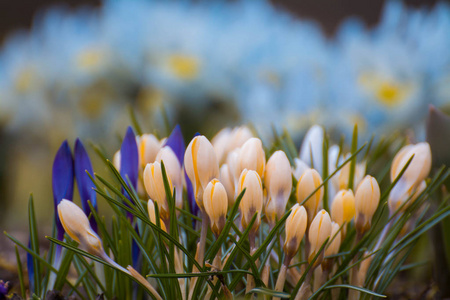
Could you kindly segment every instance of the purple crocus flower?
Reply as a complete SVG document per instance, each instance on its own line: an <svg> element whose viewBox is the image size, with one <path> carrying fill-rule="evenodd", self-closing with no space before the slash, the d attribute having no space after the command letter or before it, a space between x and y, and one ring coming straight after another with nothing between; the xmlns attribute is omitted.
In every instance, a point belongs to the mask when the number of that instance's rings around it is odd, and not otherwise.
<svg viewBox="0 0 450 300"><path fill-rule="evenodd" d="M179 125L176 125L170 135L166 140L164 146L167 146L171 148L177 157L181 166L183 166L184 160L185 148L185 144L181 129Z"/></svg>
<svg viewBox="0 0 450 300"><path fill-rule="evenodd" d="M74 175L74 167L73 160L70 148L68 144L67 140L65 140L60 147L55 157L53 165L52 174L52 184L54 203L54 207L57 231L57 238L62 241L64 234L64 230L58 216L57 209L58 204L64 199L70 200L72 201L73 197Z"/></svg>
<svg viewBox="0 0 450 300"><path fill-rule="evenodd" d="M181 166L183 166L184 162L184 157L186 148L183 136L179 125L176 125L169 137L167 139L164 146L167 146L171 148L177 157ZM189 178L185 172L185 177L189 208L192 214L197 215L199 209L196 203L192 184ZM193 225L195 228L195 220L193 220ZM198 133L195 135L199 135Z"/></svg>
<svg viewBox="0 0 450 300"><path fill-rule="evenodd" d="M95 186L91 179L86 172L93 176L93 170L91 162L87 152L84 147L81 141L78 138L75 143L74 152L74 169L78 188L81 200L83 210L88 217L91 213L91 210L87 202L90 201L95 210L97 210L96 193L94 190ZM92 215L90 219L90 224L93 230L97 233L97 224L94 217L93 219Z"/></svg>
<svg viewBox="0 0 450 300"><path fill-rule="evenodd" d="M120 174L128 186L127 176L129 181L134 189L137 190L138 179L139 161L139 154L135 135L131 127L128 127L127 131L122 143L120 153ZM122 189L124 194L127 198L131 200L131 198L126 191ZM131 221L132 217L129 212L128 217Z"/></svg>
<svg viewBox="0 0 450 300"><path fill-rule="evenodd" d="M0 300L7 299L8 299L7 296L9 293L9 289L10 291L11 286L9 282L5 282L2 280L0 280Z"/></svg>

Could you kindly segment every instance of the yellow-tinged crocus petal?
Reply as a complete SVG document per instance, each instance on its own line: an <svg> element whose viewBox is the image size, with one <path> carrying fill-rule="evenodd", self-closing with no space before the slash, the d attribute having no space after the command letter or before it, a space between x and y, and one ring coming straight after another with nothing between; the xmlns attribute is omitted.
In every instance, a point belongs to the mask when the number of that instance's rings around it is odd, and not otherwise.
<svg viewBox="0 0 450 300"><path fill-rule="evenodd" d="M177 157L171 147L165 146L160 150L156 156L156 161L159 162L163 161L167 174L175 188L176 192L176 199L175 203L177 208L182 208L183 200L182 196L183 190L183 177L184 173Z"/></svg>
<svg viewBox="0 0 450 300"><path fill-rule="evenodd" d="M156 157L161 148L161 142L152 134L142 134L144 135L140 136L138 146L139 144L139 157L141 166L144 167L149 163L153 163L156 159Z"/></svg>
<svg viewBox="0 0 450 300"><path fill-rule="evenodd" d="M151 199L157 202L159 210L160 216L163 220L167 221L169 217L169 210L165 190L164 183L161 166L160 162L153 162L155 163L150 163L145 167L143 176L144 184L146 190L148 194ZM171 191L173 190L172 181L167 173L167 177Z"/></svg>
<svg viewBox="0 0 450 300"><path fill-rule="evenodd" d="M65 231L72 239L79 243L80 247L92 254L102 257L104 256L104 252L101 240L91 227L88 219L83 210L71 201L64 199L58 204L58 215Z"/></svg>
<svg viewBox="0 0 450 300"><path fill-rule="evenodd" d="M266 204L265 211L266 216L270 224L274 225L277 217L279 220L285 212L287 203L292 189L292 176L290 163L286 155L283 151L279 150L274 152L267 163L264 179L269 199Z"/></svg>
<svg viewBox="0 0 450 300"><path fill-rule="evenodd" d="M374 177L367 175L359 185L356 191L355 196L355 222L357 231L361 234L368 230L371 225L371 220L378 206L380 199L380 189L378 183Z"/></svg>
<svg viewBox="0 0 450 300"><path fill-rule="evenodd" d="M220 175L219 179L226 189L228 201L228 206L231 207L234 205L235 199L235 187L234 178L230 171L228 164L223 164L220 169Z"/></svg>
<svg viewBox="0 0 450 300"><path fill-rule="evenodd" d="M324 243L326 239L330 237L332 228L330 215L323 209L317 213L312 222L309 229L308 237L310 244L310 254L308 260L311 262L320 249Z"/></svg>
<svg viewBox="0 0 450 300"><path fill-rule="evenodd" d="M318 172L314 169L307 169L298 181L297 186L297 200L301 205L303 201L322 184L322 179ZM308 212L309 223L312 219L316 214L320 207L324 192L322 187L317 191L303 204Z"/></svg>
<svg viewBox="0 0 450 300"><path fill-rule="evenodd" d="M154 224L156 225L156 216L154 202L150 199L149 198L147 205L148 212L150 221ZM161 229L162 229L167 232L165 225L165 224L161 219L160 223Z"/></svg>
<svg viewBox="0 0 450 300"><path fill-rule="evenodd" d="M337 193L333 201L331 208L331 215L333 220L340 225L345 224L343 223L348 223L354 218L355 214L355 198L353 193L350 189L348 190L342 190Z"/></svg>
<svg viewBox="0 0 450 300"><path fill-rule="evenodd" d="M203 200L204 208L210 219L211 228L215 235L218 236L222 230L225 225L226 216L228 207L227 193L225 187L217 179L213 179L207 186L204 191Z"/></svg>
<svg viewBox="0 0 450 300"><path fill-rule="evenodd" d="M265 164L266 163L265 154L262 144L261 140L258 138L251 138L245 142L242 146L239 155L239 171L241 172L245 169L252 170L256 171L261 178L262 178L264 174Z"/></svg>
<svg viewBox="0 0 450 300"><path fill-rule="evenodd" d="M340 251L339 250L341 243L341 235L339 232L340 226L337 222L332 222L331 226L332 228L331 230L330 241L325 251L325 256L331 256L336 254Z"/></svg>
<svg viewBox="0 0 450 300"><path fill-rule="evenodd" d="M239 182L238 192L241 193L245 188L246 190L242 199L240 203L240 208L242 216L242 224L244 228L248 227L249 223L255 214L257 214L257 217L252 229L253 232L256 232L259 227L260 223L260 217L262 209L263 203L263 194L261 178L256 171L244 169L240 177Z"/></svg>
<svg viewBox="0 0 450 300"><path fill-rule="evenodd" d="M393 161L391 168L391 179L393 182L405 167L409 159L413 158L401 177L390 193L388 201L391 213L393 213L393 209L400 207L402 203L408 200L410 196L414 194L415 190L421 185L423 181L429 174L431 167L431 150L429 144L424 142L425 143L419 143L415 145L408 145L404 147L398 152Z"/></svg>
<svg viewBox="0 0 450 300"><path fill-rule="evenodd" d="M284 251L288 257L294 257L298 250L302 239L305 233L307 225L307 213L304 207L299 205L300 204L295 204L292 208L289 216L286 220L286 224L285 228L286 234L286 240L284 246Z"/></svg>
<svg viewBox="0 0 450 300"><path fill-rule="evenodd" d="M198 205L201 210L204 211L203 201L202 200L203 192L209 182L213 179L219 177L219 167L214 148L207 138L203 136L196 136L189 144L186 150L184 159L186 172L193 185L196 199Z"/></svg>

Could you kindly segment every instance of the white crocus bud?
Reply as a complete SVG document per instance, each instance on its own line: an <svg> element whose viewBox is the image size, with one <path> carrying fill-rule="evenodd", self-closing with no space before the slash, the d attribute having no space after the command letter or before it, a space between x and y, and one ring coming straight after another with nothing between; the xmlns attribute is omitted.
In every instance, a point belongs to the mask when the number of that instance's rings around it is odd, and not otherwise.
<svg viewBox="0 0 450 300"><path fill-rule="evenodd" d="M159 162L163 161L167 175L170 178L173 185L175 187L176 195L175 203L177 208L182 208L183 200L182 196L183 190L183 177L184 173L179 161L176 155L170 147L166 146L160 150L156 156L156 161Z"/></svg>
<svg viewBox="0 0 450 300"><path fill-rule="evenodd" d="M362 181L359 185L356 191L355 196L355 222L356 228L359 234L363 234L365 232L370 229L371 223L372 218L378 206L380 199L380 189L377 181L373 176L367 175Z"/></svg>
<svg viewBox="0 0 450 300"><path fill-rule="evenodd" d="M314 169L308 169L299 179L297 185L297 189L296 194L298 203L302 204L303 201L323 183L322 179L318 172ZM307 221L311 222L312 218L317 214L317 212L321 206L321 202L323 198L323 187L321 187L303 204L307 211L309 220Z"/></svg>
<svg viewBox="0 0 450 300"><path fill-rule="evenodd" d="M431 150L429 144L424 142L425 143L419 143L415 145L408 145L402 148L394 158L391 168L391 181L394 181L406 165L409 159L413 158L403 174L391 191L388 200L390 208L400 207L402 203L408 200L410 196L414 194L415 190L429 174L431 167ZM390 210L392 214L394 211Z"/></svg>
<svg viewBox="0 0 450 300"><path fill-rule="evenodd" d="M214 148L219 165L223 164L222 163L226 158L228 153L230 141L232 137L232 131L230 128L226 127L221 130L215 135L211 141L212 144Z"/></svg>
<svg viewBox="0 0 450 300"><path fill-rule="evenodd" d="M238 192L241 193L245 188L246 190L240 203L240 208L242 216L242 224L243 228L248 227L249 223L255 214L257 214L257 217L252 229L253 234L258 230L260 223L260 217L262 209L263 203L263 194L261 178L256 171L244 169L240 177L239 182L239 187Z"/></svg>
<svg viewBox="0 0 450 300"><path fill-rule="evenodd" d="M156 225L156 216L154 202L150 199L149 198L147 205L148 212L150 221L154 224ZM165 224L161 219L160 223L161 229L162 229L167 232L165 225Z"/></svg>
<svg viewBox="0 0 450 300"><path fill-rule="evenodd" d="M311 167L312 167L322 173L323 147L324 129L318 125L313 125L308 131L305 136L302 144L300 150L300 159Z"/></svg>
<svg viewBox="0 0 450 300"><path fill-rule="evenodd" d="M308 259L309 262L311 262L322 246L326 240L326 239L330 237L332 228L330 216L326 211L322 209L322 210L317 213L312 222L309 229L308 237L310 244L310 253ZM321 262L316 261L316 264Z"/></svg>
<svg viewBox="0 0 450 300"><path fill-rule="evenodd" d="M224 186L217 179L213 179L207 186L204 191L203 200L204 208L210 219L211 228L213 232L218 237L225 225L228 204L227 193Z"/></svg>
<svg viewBox="0 0 450 300"><path fill-rule="evenodd" d="M350 174L350 168L351 162L349 162L339 171L338 180L338 186L339 190L347 189L348 187L349 178ZM354 175L353 186L354 188L358 186L364 177L365 176L366 168L366 161L359 163L356 164L355 169ZM349 158L350 154L349 153L345 155L345 160Z"/></svg>
<svg viewBox="0 0 450 300"><path fill-rule="evenodd" d="M261 140L258 138L251 138L247 140L241 148L239 155L239 170L241 173L244 169L256 171L261 178L262 178L264 174L265 164L266 163L265 154L262 144Z"/></svg>
<svg viewBox="0 0 450 300"><path fill-rule="evenodd" d="M156 159L157 154L161 148L161 142L152 134L144 134L140 136L138 146L139 144L139 157L140 163L143 168L149 163L153 163Z"/></svg>
<svg viewBox="0 0 450 300"><path fill-rule="evenodd" d="M292 172L294 176L297 180L297 182L306 170L310 169L310 168L306 163L301 160L297 158L294 159L295 168L292 169Z"/></svg>
<svg viewBox="0 0 450 300"><path fill-rule="evenodd" d="M220 169L220 175L219 179L225 187L227 194L228 202L228 206L231 207L234 205L235 199L235 185L234 178L230 171L228 164L223 164Z"/></svg>
<svg viewBox="0 0 450 300"><path fill-rule="evenodd" d="M337 193L333 201L331 208L331 215L333 220L340 225L343 225L344 223L348 223L354 218L355 212L355 198L353 193L350 189L348 190L342 190Z"/></svg>
<svg viewBox="0 0 450 300"><path fill-rule="evenodd" d="M238 148L242 147L244 143L254 136L253 135L249 128L245 126L242 126L234 128L231 134L230 143L228 147L228 151L231 151L237 148Z"/></svg>
<svg viewBox="0 0 450 300"><path fill-rule="evenodd" d="M186 172L193 185L196 200L199 207L203 212L204 210L203 202L202 200L203 192L209 182L213 179L219 177L219 166L213 146L205 136L196 136L190 142L186 150L184 159Z"/></svg>
<svg viewBox="0 0 450 300"><path fill-rule="evenodd" d="M407 193L402 196L404 197L395 198L390 196L388 200L388 204L391 214L395 212L401 207L402 212L403 211L416 200L421 193L425 190L427 186L425 181L422 181L418 186L417 188L413 189Z"/></svg>
<svg viewBox="0 0 450 300"><path fill-rule="evenodd" d="M339 250L341 243L341 235L339 232L340 227L338 223L332 221L331 226L332 227L330 237L330 241L325 251L325 256L331 256L336 254L340 251Z"/></svg>
<svg viewBox="0 0 450 300"><path fill-rule="evenodd" d="M155 163L150 163L145 167L143 176L144 184L146 190L148 194L151 199L157 202L159 210L160 216L166 223L169 219L170 214L168 205L166 195L162 173L161 166L160 162L153 162ZM171 192L173 189L172 183L170 178L167 174L167 177L170 187Z"/></svg>
<svg viewBox="0 0 450 300"><path fill-rule="evenodd" d="M235 187L235 193L234 197L236 198L237 194L237 188L239 178L241 173L239 165L239 160L240 148L236 148L228 154L227 158L227 162L226 162L229 168L229 171L233 179Z"/></svg>
<svg viewBox="0 0 450 300"><path fill-rule="evenodd" d="M298 250L302 239L305 233L307 225L307 213L304 207L299 205L300 204L295 204L292 208L289 216L286 220L285 230L286 232L286 240L284 246L285 255L291 258L294 257Z"/></svg>
<svg viewBox="0 0 450 300"><path fill-rule="evenodd" d="M121 154L120 150L116 151L113 157L113 161L112 161L115 168L119 171L120 171Z"/></svg>
<svg viewBox="0 0 450 300"><path fill-rule="evenodd" d="M268 195L268 200L265 207L265 213L269 222L272 226L276 223L276 218L281 219L286 210L286 206L292 189L292 176L290 163L286 155L283 151L279 150L274 152L268 161L266 167L264 180Z"/></svg>
<svg viewBox="0 0 450 300"><path fill-rule="evenodd" d="M93 230L90 225L89 221L83 210L71 201L64 199L58 204L58 214L62 225L66 233L74 240L79 243L80 247L90 253L101 257L104 252L101 241L97 234Z"/></svg>
<svg viewBox="0 0 450 300"><path fill-rule="evenodd" d="M58 215L65 232L74 240L78 243L80 247L89 253L100 257L118 269L124 272L129 273L129 272L112 260L105 252L103 248L101 239L99 237L93 230L90 225L89 221L83 210L71 201L64 199L58 204Z"/></svg>

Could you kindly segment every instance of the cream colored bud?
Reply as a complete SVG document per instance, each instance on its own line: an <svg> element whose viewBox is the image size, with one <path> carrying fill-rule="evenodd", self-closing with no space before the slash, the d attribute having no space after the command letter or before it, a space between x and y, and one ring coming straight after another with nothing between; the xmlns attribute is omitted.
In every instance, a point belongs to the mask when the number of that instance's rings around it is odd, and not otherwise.
<svg viewBox="0 0 450 300"><path fill-rule="evenodd" d="M196 199L196 200L199 207L203 212L204 208L202 201L203 192L209 182L213 179L219 177L219 167L214 148L207 138L204 136L196 136L190 142L186 150L184 159L186 172L193 185Z"/></svg>
<svg viewBox="0 0 450 300"><path fill-rule="evenodd" d="M79 243L80 247L92 254L102 257L104 256L104 252L101 240L91 227L88 219L83 210L71 201L64 199L57 206L59 218L66 233L74 240Z"/></svg>
<svg viewBox="0 0 450 300"><path fill-rule="evenodd" d="M303 175L306 170L310 169L310 168L306 163L301 160L297 158L294 159L295 168L292 169L292 172L294 176L297 180L297 182L302 175Z"/></svg>
<svg viewBox="0 0 450 300"><path fill-rule="evenodd" d="M380 189L378 183L374 177L367 175L362 181L359 185L356 191L355 196L355 220L356 228L359 233L363 233L369 229L371 225L371 220L378 206L380 199Z"/></svg>
<svg viewBox="0 0 450 300"><path fill-rule="evenodd" d="M238 192L241 193L245 188L246 190L242 199L240 203L240 208L242 216L242 224L244 228L248 227L249 223L255 214L257 214L257 217L253 227L253 232L256 232L259 227L260 223L260 217L262 209L263 203L263 192L261 179L257 172L253 170L244 169L240 177L239 181L239 185Z"/></svg>
<svg viewBox="0 0 450 300"><path fill-rule="evenodd" d="M348 187L350 172L350 168L351 162L349 162L339 171L338 180L338 186L339 190L347 189ZM353 187L357 187L364 177L365 176L366 168L366 161L359 163L356 164L355 168L353 184ZM349 158L351 156L349 153L345 156L345 160Z"/></svg>
<svg viewBox="0 0 450 300"><path fill-rule="evenodd" d="M315 125L310 128L306 134L300 149L300 159L304 162L309 166L312 167L322 173L323 147L324 130L320 125Z"/></svg>
<svg viewBox="0 0 450 300"><path fill-rule="evenodd" d="M183 177L184 173L179 161L176 155L170 147L166 146L160 150L156 156L156 162L163 162L165 167L166 172L176 190L176 199L175 203L177 208L182 208L183 200L182 196L183 190Z"/></svg>
<svg viewBox="0 0 450 300"><path fill-rule="evenodd" d="M219 165L226 159L229 149L229 145L231 141L232 135L232 131L230 128L226 127L221 130L215 135L211 141L212 145L213 145Z"/></svg>
<svg viewBox="0 0 450 300"><path fill-rule="evenodd" d="M307 169L298 181L296 194L298 203L302 204L303 201L323 183L322 179L318 172L314 169ZM321 206L321 202L323 198L323 186L322 186L303 204L306 209L308 214L309 222L311 222L312 218L316 215L318 211Z"/></svg>
<svg viewBox="0 0 450 300"><path fill-rule="evenodd" d="M279 150L274 152L268 161L266 167L264 179L268 195L269 201L267 201L265 208L265 214L270 224L275 224L276 218L281 219L286 210L286 206L292 189L292 176L290 163L286 155L283 151Z"/></svg>
<svg viewBox="0 0 450 300"><path fill-rule="evenodd" d="M119 149L118 151L116 151L113 157L113 164L115 168L119 171L120 171L121 153Z"/></svg>
<svg viewBox="0 0 450 300"><path fill-rule="evenodd" d="M159 210L160 216L166 222L169 218L169 210L165 190L162 172L161 165L158 161L153 163L149 163L145 168L143 178L145 188L148 194L151 199L157 202ZM170 178L167 174L167 177L170 187L171 192L173 189L172 183Z"/></svg>
<svg viewBox="0 0 450 300"><path fill-rule="evenodd" d="M284 251L288 257L294 257L298 250L302 239L305 233L307 225L307 213L304 207L299 205L300 204L295 204L292 208L289 216L286 220L285 231L286 229L286 240L284 246Z"/></svg>
<svg viewBox="0 0 450 300"><path fill-rule="evenodd" d="M258 138L251 138L245 142L241 148L239 155L239 170L241 171L245 169L249 170L253 170L257 172L260 177L262 178L264 174L265 164L266 163L265 154L262 144L261 140Z"/></svg>
<svg viewBox="0 0 450 300"><path fill-rule="evenodd" d="M328 150L328 174L329 174L333 173L336 169L339 161L340 161L339 157L340 151L340 149L338 145L332 145Z"/></svg>
<svg viewBox="0 0 450 300"><path fill-rule="evenodd" d="M154 202L150 199L149 198L147 205L148 212L150 221L154 224L156 225L156 216ZM160 223L161 229L162 229L167 232L164 222L161 219Z"/></svg>
<svg viewBox="0 0 450 300"><path fill-rule="evenodd" d="M241 173L239 165L239 160L240 148L236 148L228 154L226 163L229 167L229 171L235 183L236 187ZM236 193L235 196L237 196Z"/></svg>
<svg viewBox="0 0 450 300"><path fill-rule="evenodd" d="M144 134L140 136L138 146L139 144L139 157L141 166L144 167L149 163L153 163L156 159L157 154L161 148L161 142L152 134Z"/></svg>
<svg viewBox="0 0 450 300"><path fill-rule="evenodd" d="M326 239L330 237L332 228L330 216L326 211L322 209L322 210L317 213L312 222L309 229L308 237L310 244L310 251L309 259L310 263L314 257L318 252L326 240Z"/></svg>
<svg viewBox="0 0 450 300"><path fill-rule="evenodd" d="M230 145L229 143L228 151L231 151L237 148L241 148L243 144L251 138L253 137L253 135L249 128L245 126L241 126L239 127L234 128L231 134Z"/></svg>
<svg viewBox="0 0 450 300"><path fill-rule="evenodd" d="M419 195L425 190L427 186L425 181L422 181L418 186L417 188L413 189L401 197L398 198L390 196L393 194L390 194L388 201L389 209L391 213L391 214L395 212L401 207L403 211L416 200ZM408 202L404 205L402 204L406 202Z"/></svg>
<svg viewBox="0 0 450 300"><path fill-rule="evenodd" d="M228 206L231 207L234 205L235 201L235 187L234 178L230 171L228 164L223 164L220 169L220 175L219 179L225 187L227 194L228 202Z"/></svg>
<svg viewBox="0 0 450 300"><path fill-rule="evenodd" d="M389 197L390 207L395 207L399 206L410 197L418 186L429 174L431 167L431 150L428 143L419 143L415 145L408 145L402 148L394 158L391 168L391 180L394 181L406 165L409 159L413 158L403 174L391 191Z"/></svg>
<svg viewBox="0 0 450 300"><path fill-rule="evenodd" d="M210 223L213 233L217 236L220 234L225 224L228 205L227 193L225 187L217 179L213 179L207 186L204 191L203 202L205 210L208 215L210 219Z"/></svg>
<svg viewBox="0 0 450 300"><path fill-rule="evenodd" d="M342 190L338 192L334 198L331 208L331 215L333 220L340 225L343 225L344 223L348 223L354 218L355 214L355 198L353 193L350 189L348 190Z"/></svg>
<svg viewBox="0 0 450 300"><path fill-rule="evenodd" d="M325 251L325 256L331 256L336 254L340 251L339 250L341 243L341 235L339 232L340 226L337 222L332 222L331 225L332 229L331 230L330 241Z"/></svg>

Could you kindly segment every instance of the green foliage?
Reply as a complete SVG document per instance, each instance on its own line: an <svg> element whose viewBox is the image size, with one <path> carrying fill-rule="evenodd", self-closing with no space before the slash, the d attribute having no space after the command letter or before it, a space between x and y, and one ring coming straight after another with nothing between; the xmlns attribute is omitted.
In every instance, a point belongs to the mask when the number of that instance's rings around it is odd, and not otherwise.
<svg viewBox="0 0 450 300"><path fill-rule="evenodd" d="M179 299L193 291L194 298L222 298L243 296L249 275L253 277L256 286L249 293L267 297L294 298L303 283L309 284L308 273L327 245L323 244L321 249L310 263L303 260L300 253L291 262L287 269L296 271L301 275L296 282L286 282L283 291L275 291L274 286L283 258L284 229L289 210L271 229L262 219L255 252L251 253L249 239L250 231L257 218L256 213L247 228L240 227L239 205L246 190L240 194L228 212L226 224L221 233L216 237L208 230L206 242L205 261L197 261L195 256L199 235L198 229L203 220L189 211L175 207L175 189L171 191L164 163L162 169L164 184L170 215L167 231L163 230L157 205L155 205L156 223L151 222L145 205L147 200L130 186L128 178L123 178L106 156L99 146L95 149L103 159L107 167L107 175L90 174L100 201L105 201L113 211L113 218L109 222L91 206L92 214L98 225L98 233L103 242L104 251L123 267L133 264L133 242L139 249L138 264L133 267L147 279L163 299ZM385 297L384 293L398 272L417 266L424 262L404 264L417 241L424 233L450 215L449 199L442 199L439 207L432 211L427 201L439 188L450 174L449 170L442 168L428 181L427 188L411 203L405 204L389 216L387 209L388 194L405 170L408 163L393 183L384 183L390 168L379 168L376 160L391 161L399 146L382 139L376 143L373 139L358 148L357 130L355 126L351 148L351 155L329 174L327 156L324 154L324 181L310 196L323 186L327 195L331 178L344 166L350 162L349 188L352 188L358 154L365 150L364 158L368 163L368 171L382 182L382 195L379 207L372 221L372 228L363 236L358 239L353 223L346 225L346 234L341 244L339 253L325 259L332 259L334 267L319 287L310 294L310 299L328 299L333 290L338 289L345 298L349 290L357 290L362 298ZM83 250L66 235L64 242L57 240L55 232L46 238L53 243L50 250L42 254L40 250L39 237L34 210L33 199L31 195L28 206L31 247L26 247L17 239L5 233L16 245L21 296L26 296L26 283L18 248L27 251L33 257L35 295L27 295L34 299L43 299L48 289L63 290L66 296L75 294L82 299L94 299L99 294L104 294L107 299L115 297L119 299L143 298L146 293L156 298L146 285L113 264ZM284 150L292 165L297 153L295 145L286 130L279 136L274 130L275 144L269 151ZM351 285L350 273L356 271L366 259L370 263L363 286ZM59 265L55 265L55 244L64 247ZM266 261L270 271L268 286L263 282L262 273ZM322 152L327 153L330 142L326 134ZM176 259L181 256L182 272L177 272ZM220 268L213 266L216 256L221 258ZM197 221L197 228L192 228L192 219ZM324 208L329 211L328 201L324 201ZM194 286L189 285L195 277L196 281ZM133 218L127 217L128 212ZM122 190L130 197L126 197Z"/></svg>

